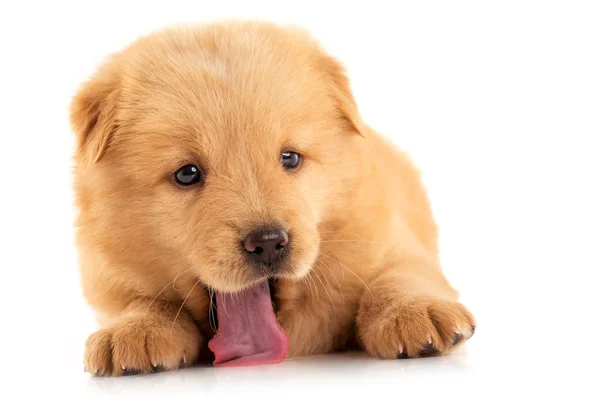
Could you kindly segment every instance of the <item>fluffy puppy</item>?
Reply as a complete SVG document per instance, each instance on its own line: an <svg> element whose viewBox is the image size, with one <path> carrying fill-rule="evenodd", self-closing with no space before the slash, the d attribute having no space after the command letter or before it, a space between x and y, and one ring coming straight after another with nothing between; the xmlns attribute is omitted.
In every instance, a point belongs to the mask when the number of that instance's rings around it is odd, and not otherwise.
<svg viewBox="0 0 600 400"><path fill-rule="evenodd" d="M439 265L436 224L417 170L403 153L366 125L360 116L342 66L302 30L265 23L235 22L196 26L174 27L145 36L109 58L81 88L72 101L71 119L77 142L75 157L75 189L78 211L77 236L84 296L98 313L101 329L90 336L86 344L85 369L95 375L113 375L175 368L211 357L216 365L243 365L279 362L282 358L360 348L379 358L406 358L448 353L473 335L475 321L445 277Z"/></svg>

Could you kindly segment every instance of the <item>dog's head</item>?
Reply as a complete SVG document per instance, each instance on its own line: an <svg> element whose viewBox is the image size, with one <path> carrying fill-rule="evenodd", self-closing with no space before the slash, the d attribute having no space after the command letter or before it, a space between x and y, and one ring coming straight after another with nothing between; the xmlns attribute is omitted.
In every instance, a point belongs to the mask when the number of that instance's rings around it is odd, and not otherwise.
<svg viewBox="0 0 600 400"><path fill-rule="evenodd" d="M235 291L268 276L304 277L318 256L320 222L337 207L332 198L349 194L343 185L352 174L354 151L363 129L342 67L301 31L264 24L239 24L169 29L143 38L109 59L80 90L71 105L72 124L77 135L76 184L82 216L80 220L103 254L142 268L190 268L204 284L221 291Z"/></svg>

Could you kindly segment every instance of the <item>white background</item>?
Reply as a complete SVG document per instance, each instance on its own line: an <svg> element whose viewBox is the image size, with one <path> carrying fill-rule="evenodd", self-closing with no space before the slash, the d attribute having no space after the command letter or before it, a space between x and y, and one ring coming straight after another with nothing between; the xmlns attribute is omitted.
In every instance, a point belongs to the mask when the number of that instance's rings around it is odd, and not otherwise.
<svg viewBox="0 0 600 400"><path fill-rule="evenodd" d="M2 2L0 9L0 239L1 322L0 397L24 395L129 398L188 394L189 398L230 395L287 398L359 396L404 398L440 396L460 399L555 394L583 398L599 398L596 382L598 375L598 294L600 199L600 9L597 1L476 1L351 2L169 1L159 5L149 2ZM71 153L73 146L67 111L71 96L104 57L147 32L173 23L210 21L224 18L254 18L299 24L311 29L327 49L346 64L363 118L410 153L423 172L441 230L441 248L445 271L478 319L477 333L461 353L447 357L422 360L380 361L361 355L330 356L296 360L269 367L231 369L198 368L143 377L91 380L82 370L83 341L96 328L93 315L81 296L72 231Z"/></svg>

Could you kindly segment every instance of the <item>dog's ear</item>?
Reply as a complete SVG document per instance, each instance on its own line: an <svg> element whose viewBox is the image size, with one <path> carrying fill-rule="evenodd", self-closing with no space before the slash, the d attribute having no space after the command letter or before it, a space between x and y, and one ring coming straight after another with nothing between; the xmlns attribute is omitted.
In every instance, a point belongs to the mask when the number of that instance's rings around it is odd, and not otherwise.
<svg viewBox="0 0 600 400"><path fill-rule="evenodd" d="M83 84L73 99L70 108L70 119L72 128L76 135L77 145L77 156L85 166L90 166L100 160L107 148L116 127L116 115L118 98L120 74L115 64L108 62L99 68L93 77Z"/></svg>
<svg viewBox="0 0 600 400"><path fill-rule="evenodd" d="M350 128L361 136L365 137L365 128L362 120L353 94L351 90L350 83L345 70L341 63L332 57L326 55L323 63L323 67L332 84L332 95L340 112L341 117L349 123Z"/></svg>

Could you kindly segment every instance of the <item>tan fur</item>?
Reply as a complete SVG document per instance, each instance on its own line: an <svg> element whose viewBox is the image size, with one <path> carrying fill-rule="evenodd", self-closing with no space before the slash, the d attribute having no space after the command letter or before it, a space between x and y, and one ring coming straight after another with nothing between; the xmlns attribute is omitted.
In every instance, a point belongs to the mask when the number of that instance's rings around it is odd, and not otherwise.
<svg viewBox="0 0 600 400"><path fill-rule="evenodd" d="M103 329L89 337L86 348L85 369L99 375L121 375L125 368L148 372L156 365L170 370L208 355L206 343L214 335L208 320L209 289L234 293L260 278L239 252L240 239L254 227L279 222L291 233L291 259L279 278L278 319L291 341L290 356L325 353L359 346L377 357L395 358L401 349L409 357L418 357L429 339L442 355L451 351L456 332L470 338L475 322L445 278L438 262L437 230L419 174L408 158L361 120L343 68L302 30L263 23L232 22L196 27L175 27L146 36L110 58L80 90L71 105L72 124L78 140L75 174L79 216L77 233L84 295L97 312ZM172 183L172 173L189 162L201 165L207 177L204 186L183 189ZM288 149L305 155L303 166L291 172L280 167L279 155Z"/></svg>

